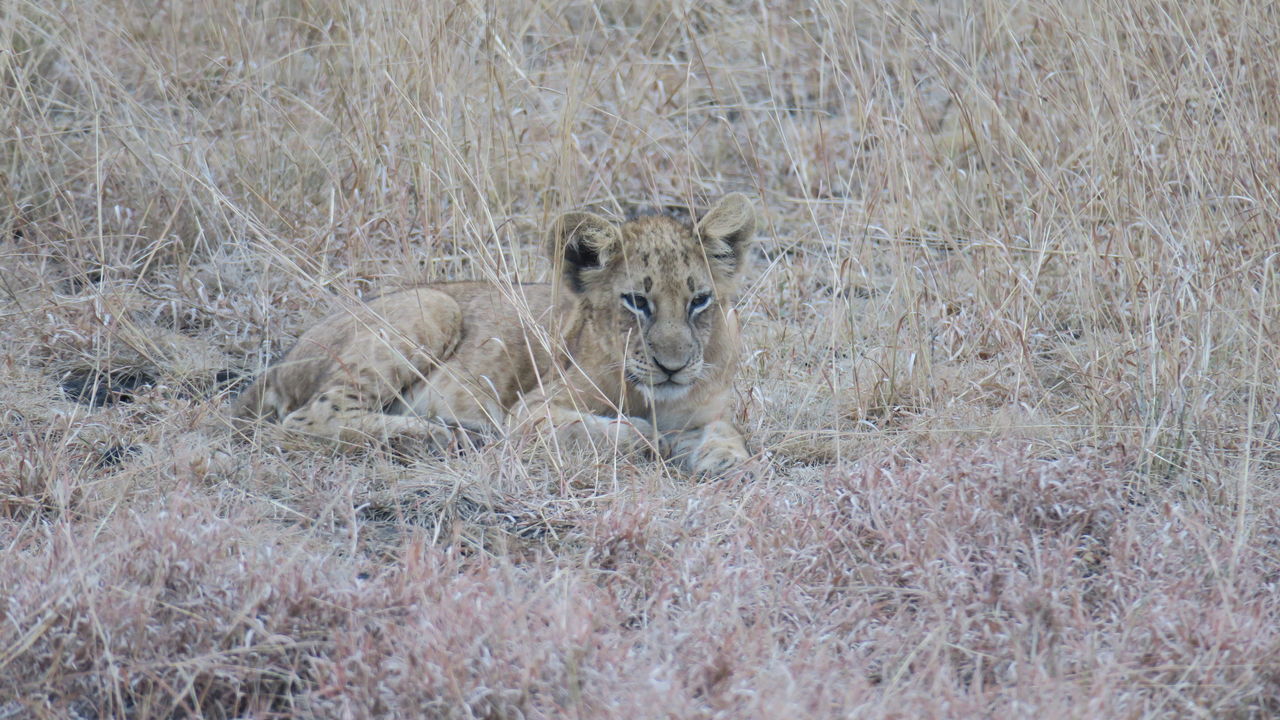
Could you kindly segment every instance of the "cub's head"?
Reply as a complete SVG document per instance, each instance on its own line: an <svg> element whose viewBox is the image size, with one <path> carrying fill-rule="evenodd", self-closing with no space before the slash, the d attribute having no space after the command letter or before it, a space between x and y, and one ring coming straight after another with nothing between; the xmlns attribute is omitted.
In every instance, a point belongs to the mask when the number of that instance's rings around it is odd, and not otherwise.
<svg viewBox="0 0 1280 720"><path fill-rule="evenodd" d="M626 382L656 402L679 399L717 364L725 339L725 311L734 297L755 230L755 214L745 194L729 194L692 227L665 216L642 217L618 226L591 213L566 213L554 223L547 242L561 292L570 292L595 332L608 336L592 339L616 358L611 369L624 377Z"/></svg>

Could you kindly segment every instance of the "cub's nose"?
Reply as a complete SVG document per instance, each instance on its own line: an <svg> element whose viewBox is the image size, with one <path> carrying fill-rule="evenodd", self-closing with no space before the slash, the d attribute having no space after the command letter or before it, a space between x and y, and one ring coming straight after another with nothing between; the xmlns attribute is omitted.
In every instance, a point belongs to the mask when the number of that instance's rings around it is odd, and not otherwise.
<svg viewBox="0 0 1280 720"><path fill-rule="evenodd" d="M681 370L688 366L688 362L686 361L675 367L669 367L665 365L655 357L653 357L652 361L656 367L668 375L668 377L672 377Z"/></svg>

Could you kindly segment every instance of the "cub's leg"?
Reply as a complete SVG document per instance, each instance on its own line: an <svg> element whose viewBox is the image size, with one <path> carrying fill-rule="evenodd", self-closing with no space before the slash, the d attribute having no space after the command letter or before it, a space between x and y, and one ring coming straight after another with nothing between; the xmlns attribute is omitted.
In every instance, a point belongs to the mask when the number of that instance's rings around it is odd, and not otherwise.
<svg viewBox="0 0 1280 720"><path fill-rule="evenodd" d="M523 397L515 409L514 420L518 427L530 429L539 424L549 423L557 443L623 453L654 450L657 446L657 435L653 426L648 420L639 417L600 415L584 409L553 401L547 396L551 393L540 390Z"/></svg>
<svg viewBox="0 0 1280 720"><path fill-rule="evenodd" d="M439 447L446 446L455 439L452 428L417 416L388 414L384 409L397 405L407 390L426 379L455 349L461 333L461 312L455 300L440 291L425 288L387 295L360 309L331 316L306 333L268 379L287 391L291 380L311 386L302 398L295 393L277 393L297 397L296 407L279 409L284 429L291 434L326 439L347 450L389 440L406 439ZM290 377L290 368L311 369L312 378Z"/></svg>
<svg viewBox="0 0 1280 720"><path fill-rule="evenodd" d="M358 393L349 392L347 388L335 386L317 396L314 401L287 415L281 425L294 436L315 438L332 441L343 451L366 448L375 443L406 440L434 448L447 448L455 438L453 430L446 425L413 415L392 415L368 409L366 399ZM286 441L287 446L296 447L298 443Z"/></svg>
<svg viewBox="0 0 1280 720"><path fill-rule="evenodd" d="M474 335L445 362L440 364L425 381L415 384L393 411L435 419L446 425L465 430L469 439L481 441L498 437L505 426L509 408L517 401L520 389L536 381L536 363L527 350L516 342L502 339L515 334L490 326L491 336Z"/></svg>
<svg viewBox="0 0 1280 720"><path fill-rule="evenodd" d="M688 472L712 477L721 475L745 463L750 458L743 435L732 423L722 420L718 420L701 427L669 434L664 437L663 448L665 455L677 462Z"/></svg>

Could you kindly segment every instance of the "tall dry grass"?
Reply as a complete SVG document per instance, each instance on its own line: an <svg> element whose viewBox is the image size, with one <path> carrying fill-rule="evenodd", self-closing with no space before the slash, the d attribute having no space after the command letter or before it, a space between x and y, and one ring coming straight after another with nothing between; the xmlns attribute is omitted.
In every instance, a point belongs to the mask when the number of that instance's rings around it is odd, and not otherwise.
<svg viewBox="0 0 1280 720"><path fill-rule="evenodd" d="M1280 195L1280 13L1273 4L1228 0L1007 3L451 2L288 0L143 3L13 0L0 7L0 717L1267 717L1280 713L1277 489ZM739 419L770 466L755 482L695 483L655 463L567 453L511 441L450 458L288 453L231 439L221 417L227 398L335 301L440 278L544 279L538 233L557 212L579 206L618 216L649 207L687 215L732 189L758 197L764 232L743 308L750 349L740 384Z"/></svg>

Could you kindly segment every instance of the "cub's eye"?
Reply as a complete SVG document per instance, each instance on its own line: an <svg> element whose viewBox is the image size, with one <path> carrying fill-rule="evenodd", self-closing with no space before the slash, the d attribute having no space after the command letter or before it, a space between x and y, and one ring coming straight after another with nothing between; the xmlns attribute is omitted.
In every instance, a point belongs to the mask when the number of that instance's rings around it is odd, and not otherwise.
<svg viewBox="0 0 1280 720"><path fill-rule="evenodd" d="M647 316L650 312L650 305L646 297L637 293L628 293L621 295L622 302L625 306L634 313Z"/></svg>
<svg viewBox="0 0 1280 720"><path fill-rule="evenodd" d="M690 302L688 311L691 316L698 314L711 305L712 297L711 293L701 293L694 297Z"/></svg>

